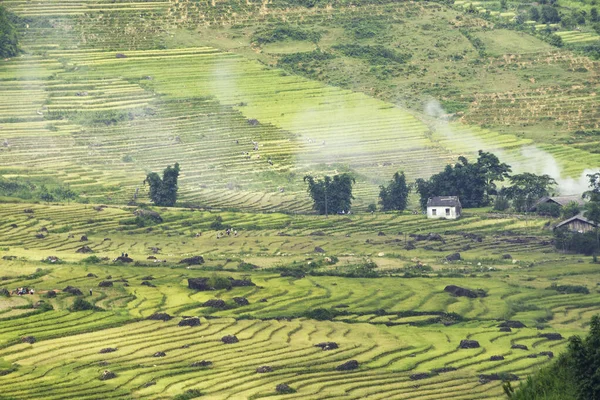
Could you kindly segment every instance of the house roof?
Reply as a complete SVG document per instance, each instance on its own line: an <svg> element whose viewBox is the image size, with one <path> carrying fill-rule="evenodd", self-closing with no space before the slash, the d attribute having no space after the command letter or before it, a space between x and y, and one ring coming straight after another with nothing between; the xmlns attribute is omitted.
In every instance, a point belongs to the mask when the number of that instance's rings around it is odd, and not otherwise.
<svg viewBox="0 0 600 400"><path fill-rule="evenodd" d="M593 226L596 226L593 222L584 217L582 213L580 213L575 216L563 221L556 225L556 228L559 228L568 224L576 220L578 220L584 223L586 223Z"/></svg>
<svg viewBox="0 0 600 400"><path fill-rule="evenodd" d="M534 211L536 206L542 203L551 202L555 202L561 206L565 206L571 202L575 202L580 205L584 205L584 202L580 195L566 195L564 196L545 196L538 200L532 208Z"/></svg>
<svg viewBox="0 0 600 400"><path fill-rule="evenodd" d="M437 196L435 197L429 198L427 203L427 207L457 207L461 208L461 204L459 198L456 196Z"/></svg>

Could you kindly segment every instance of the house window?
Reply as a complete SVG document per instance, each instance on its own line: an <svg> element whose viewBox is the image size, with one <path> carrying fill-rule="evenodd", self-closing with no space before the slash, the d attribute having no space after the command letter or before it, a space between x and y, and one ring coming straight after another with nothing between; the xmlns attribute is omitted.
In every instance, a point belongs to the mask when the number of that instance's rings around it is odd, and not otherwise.
<svg viewBox="0 0 600 400"><path fill-rule="evenodd" d="M446 208L445 210L446 216L450 216L450 208Z"/></svg>
<svg viewBox="0 0 600 400"><path fill-rule="evenodd" d="M436 209L432 209L432 215L435 216L437 215L437 210Z"/></svg>

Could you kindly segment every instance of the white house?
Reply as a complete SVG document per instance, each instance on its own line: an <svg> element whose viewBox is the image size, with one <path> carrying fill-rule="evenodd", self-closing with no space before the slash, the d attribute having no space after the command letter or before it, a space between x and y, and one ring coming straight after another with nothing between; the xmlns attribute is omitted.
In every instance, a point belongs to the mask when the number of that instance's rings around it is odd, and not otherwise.
<svg viewBox="0 0 600 400"><path fill-rule="evenodd" d="M457 196L436 196L428 199L427 206L427 218L437 218L456 219L460 217L462 209L460 201Z"/></svg>

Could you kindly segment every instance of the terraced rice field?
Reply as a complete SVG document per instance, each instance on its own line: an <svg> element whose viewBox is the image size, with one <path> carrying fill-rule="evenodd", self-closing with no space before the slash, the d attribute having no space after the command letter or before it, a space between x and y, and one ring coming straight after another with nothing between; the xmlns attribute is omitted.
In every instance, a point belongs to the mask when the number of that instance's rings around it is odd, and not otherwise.
<svg viewBox="0 0 600 400"><path fill-rule="evenodd" d="M100 211L86 205L27 205L33 212L24 213L20 203L1 207L2 288L34 287L36 295L2 297L0 304L0 359L15 370L0 377L3 392L14 398L171 398L190 389L199 389L206 398L259 398L276 395L275 386L284 382L298 391L289 398L426 399L445 397L460 399L498 398L502 392L499 381L487 381L478 375L507 372L523 377L548 361L547 350L557 354L566 345L566 337L584 330L590 316L598 312L597 265L578 263L576 257L553 254L543 230L544 219L522 220L509 216L497 218L482 212L458 221L430 222L417 215L365 215L324 218L270 214L221 213L225 221L238 229L238 235L218 239L207 228L216 214L187 210L160 211L165 221L151 230L119 224L133 214L127 207L107 207ZM338 276L283 277L271 268L335 255L339 257L337 271L366 258L375 262L381 278L349 278ZM202 292L187 289L187 278L216 275L252 280L257 286ZM68 285L82 289L85 298L106 311L68 311L75 297L61 291ZM488 296L474 299L450 296L443 288L451 284L484 289ZM416 241L414 251L401 247L410 234L430 231L441 232L444 242ZM553 283L586 285L592 293L564 295L546 288ZM430 277L404 277L405 267L417 261L434 266ZM331 321L318 321L304 317L307 312L320 308L339 312ZM500 333L498 322L508 318L522 321L528 327ZM205 265L185 267L179 259L203 253ZM183 316L200 316L200 327L177 327ZM159 310L175 317L169 323L144 319ZM85 244L102 260L98 263L83 260L90 255L74 252ZM137 262L128 266L111 260L125 251ZM358 370L338 371L335 367L349 360L358 360ZM464 260L448 264L442 256L460 250ZM313 345L334 340L340 347L326 352ZM480 348L459 349L462 339L478 340ZM222 299L227 306L223 309L203 306L210 299ZM32 308L40 299L54 306L50 312ZM237 264L242 260L258 265L256 270L240 270ZM538 335L549 332L561 333L564 339L552 341ZM439 323L442 313L456 313L449 325ZM227 345L220 340L225 335L235 335L240 342ZM446 371L417 380L415 376L442 368ZM104 369L117 374L115 379L99 380ZM52 255L67 262L37 262ZM269 365L273 372L256 373L257 367ZM240 307L233 299L241 296L250 303ZM24 336L35 336L35 344L20 342ZM191 365L204 359L213 363L204 367ZM313 252L316 245L327 250L324 255ZM113 281L112 287L99 287L100 281ZM513 344L527 345L527 350L510 348ZM50 289L58 292L55 298L45 297ZM117 351L101 354L99 350L111 347ZM500 257L510 251L514 261ZM47 232L43 239L34 238L38 232ZM492 355L505 357L499 361L490 361Z"/></svg>

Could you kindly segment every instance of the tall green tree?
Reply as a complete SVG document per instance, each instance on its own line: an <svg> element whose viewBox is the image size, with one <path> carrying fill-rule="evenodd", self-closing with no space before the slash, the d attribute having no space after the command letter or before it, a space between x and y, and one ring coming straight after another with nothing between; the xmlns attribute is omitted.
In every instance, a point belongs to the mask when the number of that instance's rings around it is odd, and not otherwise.
<svg viewBox="0 0 600 400"><path fill-rule="evenodd" d="M177 198L178 184L177 185L180 168L179 163L175 163L174 167L169 166L164 170L162 180L157 173L153 172L148 174L144 182L149 184L150 189L149 194L150 199L158 206L173 206L176 202Z"/></svg>
<svg viewBox="0 0 600 400"><path fill-rule="evenodd" d="M308 183L308 192L314 203L313 207L320 215L327 215L333 213L346 212L350 210L352 201L354 198L352 194L352 186L356 181L350 174L344 173L332 177L326 176L322 179L316 179L312 176L308 175L304 177L304 182Z"/></svg>
<svg viewBox="0 0 600 400"><path fill-rule="evenodd" d="M501 194L512 201L513 208L519 212L527 211L532 207L537 200L544 196L548 196L550 192L556 185L556 181L548 175L538 175L531 173L523 173L514 175L509 178L511 186L502 189Z"/></svg>
<svg viewBox="0 0 600 400"><path fill-rule="evenodd" d="M19 53L18 46L18 39L17 30L14 22L16 18L13 14L7 11L4 7L0 5L0 58L6 58L15 56Z"/></svg>
<svg viewBox="0 0 600 400"><path fill-rule="evenodd" d="M388 186L380 186L380 195L379 193L380 203L384 211L393 210L402 211L406 209L409 195L411 188L407 185L404 172L397 172L393 175L393 179L389 182Z"/></svg>

